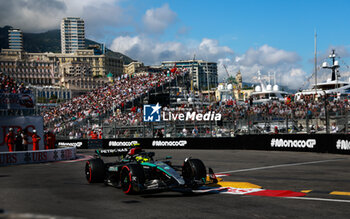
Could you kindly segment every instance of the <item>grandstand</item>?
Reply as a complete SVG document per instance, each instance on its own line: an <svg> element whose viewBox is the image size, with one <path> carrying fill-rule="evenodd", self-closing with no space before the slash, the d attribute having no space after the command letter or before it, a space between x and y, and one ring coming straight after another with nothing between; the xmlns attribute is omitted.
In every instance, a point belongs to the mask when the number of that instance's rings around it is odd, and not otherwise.
<svg viewBox="0 0 350 219"><path fill-rule="evenodd" d="M348 113L350 109L350 105L347 98L341 100L332 98L317 101L312 99L297 102L293 100L288 103L272 102L259 105L252 105L247 102L210 102L204 96L198 97L192 95L184 76L189 74L179 70L175 72L167 71L160 73L147 74L134 77L124 76L118 79L112 84L103 86L86 94L74 98L55 107L40 107L40 112L44 119L44 125L46 129L52 129L60 138L89 138L90 131L103 132L104 138L145 137L155 137L161 130L164 137L185 137L192 136L192 130L197 126L200 137L222 137L233 136L237 134L268 133L274 133L277 126L279 133L348 133ZM168 100L163 103L163 111L170 111L174 113L186 111L201 113L212 111L222 114L222 121L216 122L203 122L189 121L185 122L175 121L160 122L155 124L143 122L143 115L142 108L144 103L153 103L165 95L169 96ZM12 78L2 73L0 73L0 94L6 95L13 94L29 94L32 92L23 84L18 83ZM29 110L9 110L5 107L2 111L2 115L35 115L34 109ZM190 104L188 98L192 99Z"/></svg>
<svg viewBox="0 0 350 219"><path fill-rule="evenodd" d="M78 131L84 136L93 129L101 129L103 121L128 121L125 115L129 116L138 115L138 118L134 118L135 124L139 124L142 120L140 116L136 113L136 108L140 108L145 100L150 100L149 96L158 92L163 93L172 84L176 84L178 76L189 74L180 70L174 72L168 71L154 74L140 75L136 77L131 77L124 75L116 80L113 84L101 87L86 94L76 97L69 101L61 104L57 107L51 108L43 108L41 114L43 117L46 128L51 129L58 134L67 134ZM140 110L138 109L139 114Z"/></svg>
<svg viewBox="0 0 350 219"><path fill-rule="evenodd" d="M36 115L35 107L36 105L36 101L34 96L28 86L25 86L24 83L20 83L8 75L0 71L0 116L21 116Z"/></svg>
<svg viewBox="0 0 350 219"><path fill-rule="evenodd" d="M104 138L154 137L161 131L164 137L187 137L192 136L192 130L197 126L200 137L222 137L233 136L237 134L274 133L277 127L278 133L323 133L338 132L347 133L349 105L347 99L339 100L329 99L322 101L307 101L297 102L293 100L287 103L274 102L258 105L252 105L247 102L210 102L204 97L191 96L190 91L186 90L185 82L180 83L177 77L188 74L187 72L176 71L178 72L164 72L159 74L145 75L131 78L127 77L122 77L113 84L102 87L87 94L75 98L55 108L47 109L42 112L46 127L52 129L61 138L89 138L90 131L103 132ZM199 122L193 121L172 121L152 123L143 122L142 106L150 100L150 95L168 93L172 102L163 104L163 111L170 111L176 113L186 111L201 113L212 111L222 114L222 121L203 121ZM178 85L184 86L176 101L175 95L170 95L172 89ZM191 97L191 102L185 101Z"/></svg>
<svg viewBox="0 0 350 219"><path fill-rule="evenodd" d="M31 92L28 87L24 86L24 84L22 83L20 84L17 82L11 77L1 72L0 73L0 93L9 93L16 94L20 93L23 94L27 94L31 93Z"/></svg>

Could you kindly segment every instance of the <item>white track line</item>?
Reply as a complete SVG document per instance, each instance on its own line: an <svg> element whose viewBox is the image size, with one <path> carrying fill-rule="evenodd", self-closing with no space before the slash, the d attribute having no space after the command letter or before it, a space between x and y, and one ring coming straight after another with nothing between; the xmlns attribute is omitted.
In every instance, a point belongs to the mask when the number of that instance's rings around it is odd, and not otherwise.
<svg viewBox="0 0 350 219"><path fill-rule="evenodd" d="M285 197L283 198L291 199L306 200L317 201L321 201L336 202L350 203L350 200L346 200L334 199L316 198L306 197Z"/></svg>
<svg viewBox="0 0 350 219"><path fill-rule="evenodd" d="M343 160L347 158L338 158L336 159L325 160L315 161L307 162L295 163L287 164L275 165L262 167L252 168L247 169L235 170L229 171L219 172L219 174L228 173L244 172L249 171L260 170L265 169L269 169L283 167L295 166L302 165L310 164L321 163L330 162L334 161Z"/></svg>

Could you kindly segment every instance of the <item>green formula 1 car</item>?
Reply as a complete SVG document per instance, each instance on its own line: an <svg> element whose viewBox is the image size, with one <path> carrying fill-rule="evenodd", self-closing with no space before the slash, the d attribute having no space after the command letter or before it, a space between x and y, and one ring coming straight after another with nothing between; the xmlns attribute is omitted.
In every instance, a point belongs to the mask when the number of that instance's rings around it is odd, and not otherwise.
<svg viewBox="0 0 350 219"><path fill-rule="evenodd" d="M119 160L112 163L106 163L101 159L101 155L107 152L96 150L96 157L86 162L85 169L86 180L90 183L104 183L122 189L125 194L138 194L147 191L165 191L169 190L186 191L199 188L207 183L207 171L205 166L202 161L198 159L188 158L185 159L182 166L174 166L169 159L172 157L166 157L163 161L153 159L155 152L145 152L139 147L135 147L130 149L127 153L122 154L118 154ZM210 168L208 172L213 172Z"/></svg>

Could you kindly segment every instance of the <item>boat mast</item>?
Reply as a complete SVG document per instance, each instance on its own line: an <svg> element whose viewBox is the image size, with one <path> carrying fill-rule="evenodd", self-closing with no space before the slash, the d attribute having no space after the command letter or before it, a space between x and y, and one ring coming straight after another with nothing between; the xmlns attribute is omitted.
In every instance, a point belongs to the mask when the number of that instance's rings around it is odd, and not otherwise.
<svg viewBox="0 0 350 219"><path fill-rule="evenodd" d="M315 48L314 47L315 52L314 57L315 55L314 60L314 66L315 82L315 96L317 93L317 33L315 29L315 37L314 42L315 40L314 44Z"/></svg>
<svg viewBox="0 0 350 219"><path fill-rule="evenodd" d="M209 78L208 63L208 59L206 62L206 69L207 79L207 83L208 97L210 101L210 90L209 85L210 87L209 82Z"/></svg>
<svg viewBox="0 0 350 219"><path fill-rule="evenodd" d="M332 79L331 79L332 81L336 80L336 69L335 60L336 54L335 56L335 51L333 48L332 53L330 56L332 60L332 68L331 66L332 72Z"/></svg>
<svg viewBox="0 0 350 219"><path fill-rule="evenodd" d="M329 57L332 61L332 66L328 66L327 62L324 62L322 66L322 68L330 69L332 70L332 74L331 81L335 81L337 79L336 76L337 67L338 69L339 67L338 61L335 60L336 58L335 50L333 49L332 48L332 52L329 56Z"/></svg>

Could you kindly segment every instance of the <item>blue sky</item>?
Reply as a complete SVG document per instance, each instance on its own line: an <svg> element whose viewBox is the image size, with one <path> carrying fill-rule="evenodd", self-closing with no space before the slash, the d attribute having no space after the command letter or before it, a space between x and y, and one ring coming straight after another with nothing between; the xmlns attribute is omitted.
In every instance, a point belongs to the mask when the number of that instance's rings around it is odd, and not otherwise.
<svg viewBox="0 0 350 219"><path fill-rule="evenodd" d="M123 53L148 65L159 64L164 60L170 60L191 59L195 53L197 58L218 62L219 79L223 80L226 76L223 65L227 66L230 74L235 74L240 68L245 82L254 82L258 69L264 74L276 71L278 83L298 90L302 85L307 86L306 80L313 71L314 41L314 31L317 30L318 38L318 49L319 65L325 58L331 48L335 48L346 64L350 65L349 53L350 27L349 17L350 7L350 1L340 0L327 1L323 0L296 0L292 1L284 0L225 0L219 1L195 0L191 1L179 0L164 1L156 0L137 1L123 0L81 0L11 0L1 2L0 25L8 24L28 32L39 32L59 28L60 21L63 17L72 16L82 17L86 23L86 37L92 39L106 43L111 49ZM319 80L324 80L330 76L328 72L321 70L319 74ZM345 67L341 69L342 76L350 76L350 70Z"/></svg>

